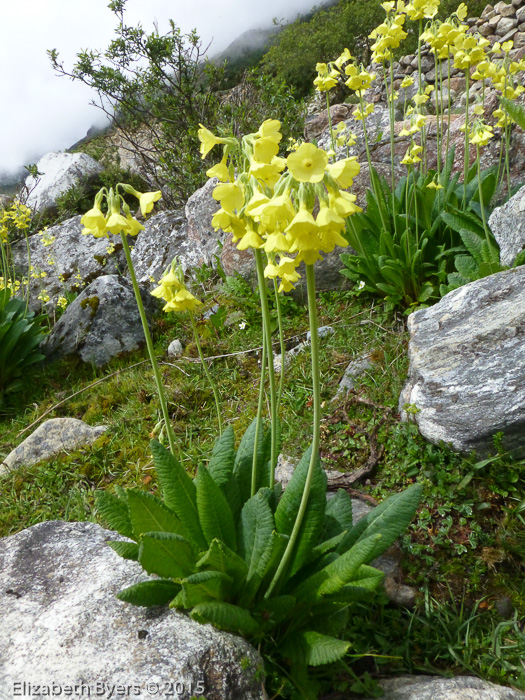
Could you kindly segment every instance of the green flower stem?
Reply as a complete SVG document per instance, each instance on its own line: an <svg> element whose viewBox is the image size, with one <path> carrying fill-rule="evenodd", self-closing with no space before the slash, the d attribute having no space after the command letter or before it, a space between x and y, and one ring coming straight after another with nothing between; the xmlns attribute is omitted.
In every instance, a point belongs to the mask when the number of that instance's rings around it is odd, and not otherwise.
<svg viewBox="0 0 525 700"><path fill-rule="evenodd" d="M450 152L449 151L450 145L450 139L451 117L451 89L450 85L451 79L451 74L450 59L451 55L449 49L447 58L448 76L448 94L447 123L447 136L446 153Z"/></svg>
<svg viewBox="0 0 525 700"><path fill-rule="evenodd" d="M394 233L397 237L397 221L395 203L395 178L394 143L395 109L393 96L394 90L393 86L394 82L393 62L391 59L390 64L390 94L389 92L385 73L385 82L387 99L389 103L390 141L391 170L392 208L394 229Z"/></svg>
<svg viewBox="0 0 525 700"><path fill-rule="evenodd" d="M481 211L483 223L487 244L490 248L490 235L485 212L483 198L482 182L480 177L481 173L480 156L480 146L481 145L477 144L477 158L478 180L478 188L480 204Z"/></svg>
<svg viewBox="0 0 525 700"><path fill-rule="evenodd" d="M220 409L220 402L217 389L207 367L205 359L203 355L201 346L200 344L198 332L193 314L190 312L190 318L195 341L203 369L214 396L218 421L219 433L222 434L222 425Z"/></svg>
<svg viewBox="0 0 525 700"><path fill-rule="evenodd" d="M264 269L262 253L259 249L254 249L262 314L265 339L266 344L270 391L271 429L271 451L270 480L269 487L273 490L274 482L274 474L277 461L277 433L278 419L276 403L275 376L274 371L270 319L266 282L264 275Z"/></svg>
<svg viewBox="0 0 525 700"><path fill-rule="evenodd" d="M320 381L319 358L318 328L315 289L315 274L313 265L306 265L309 319L311 342L312 382L313 388L313 424L310 462L300 505L291 535L280 563L272 581L265 595L266 599L270 596L289 565L305 514L309 498L314 473L319 451L320 441Z"/></svg>
<svg viewBox="0 0 525 700"><path fill-rule="evenodd" d="M442 94L442 74L441 63L438 63L437 53L434 54L435 66L435 74L438 79L438 84L439 90L434 92L436 107L436 139L437 161L437 182L440 183L441 167L442 128L443 109ZM441 134L440 131L440 122L441 124Z"/></svg>
<svg viewBox="0 0 525 700"><path fill-rule="evenodd" d="M258 449L262 420L262 413L264 398L264 387L267 362L267 347L265 334L263 329L263 342L261 358L261 370L257 414L257 418L253 452L252 465L251 492L251 496L255 495L257 487L257 473Z"/></svg>
<svg viewBox="0 0 525 700"><path fill-rule="evenodd" d="M466 201L467 177L469 167L469 115L469 100L470 78L470 73L468 68L465 73L466 83L466 100L465 123L465 133L464 156L464 171L463 194L463 209L465 212L467 203Z"/></svg>
<svg viewBox="0 0 525 700"><path fill-rule="evenodd" d="M280 346L281 358L281 368L278 392L277 395L277 413L279 416L279 412L281 403L284 384L284 380L285 348L283 327L281 302L276 280L274 277L274 290L277 315Z"/></svg>
<svg viewBox="0 0 525 700"><path fill-rule="evenodd" d="M171 453L175 456L176 452L175 438L172 427L168 411L167 404L159 368L156 358L146 316L130 253L129 247L125 232L120 233L121 238L136 300L142 324L148 352L153 371L162 413L166 428Z"/></svg>

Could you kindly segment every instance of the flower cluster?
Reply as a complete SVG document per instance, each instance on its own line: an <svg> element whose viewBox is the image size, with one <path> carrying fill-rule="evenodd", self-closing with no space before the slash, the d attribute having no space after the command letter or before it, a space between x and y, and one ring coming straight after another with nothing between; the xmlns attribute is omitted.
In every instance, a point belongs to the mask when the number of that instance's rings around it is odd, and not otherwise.
<svg viewBox="0 0 525 700"><path fill-rule="evenodd" d="M397 0L397 3L393 2L386 2L382 4L383 9L387 12L387 16L384 21L370 33L369 38L374 40L372 47L372 61L376 63L382 63L392 60L393 50L399 47L400 43L408 36L403 27L407 16L402 12L406 9L403 0Z"/></svg>
<svg viewBox="0 0 525 700"><path fill-rule="evenodd" d="M311 265L322 258L321 254L333 251L336 245L347 246L347 242L342 235L346 217L361 210L355 203L355 196L346 191L361 168L354 156L330 164L327 152L311 143L302 143L285 158L277 156L281 139L280 124L277 120L266 120L255 134L246 135L234 150L230 142L224 145L223 161L230 174L229 181L221 183L214 189L213 196L221 205L212 218L212 225L232 234L233 240L241 251L250 248L264 251L269 259L264 273L267 278L281 279L279 291L290 291L299 278L297 268L301 262ZM243 172L238 171L237 180L233 179L233 167L227 165L228 158L235 156L246 165Z"/></svg>
<svg viewBox="0 0 525 700"><path fill-rule="evenodd" d="M170 266L165 272L157 287L150 293L156 297L162 299L167 303L163 306L163 311L170 312L194 311L202 303L192 295L187 289L184 283L184 274L182 268L175 258Z"/></svg>
<svg viewBox="0 0 525 700"><path fill-rule="evenodd" d="M96 195L94 205L80 220L84 227L82 234L87 235L92 235L96 238L109 237L110 232L113 235L136 235L145 228L137 219L132 216L130 208L119 191L119 189L134 196L138 199L141 212L144 217L151 212L155 202L161 198L161 191L141 193L129 185L120 183L114 189L102 188ZM102 213L102 202L106 198L107 208L107 214Z"/></svg>
<svg viewBox="0 0 525 700"><path fill-rule="evenodd" d="M29 226L31 218L31 210L17 199L8 208L0 209L0 242L7 243L9 233L14 229L21 231L27 230Z"/></svg>

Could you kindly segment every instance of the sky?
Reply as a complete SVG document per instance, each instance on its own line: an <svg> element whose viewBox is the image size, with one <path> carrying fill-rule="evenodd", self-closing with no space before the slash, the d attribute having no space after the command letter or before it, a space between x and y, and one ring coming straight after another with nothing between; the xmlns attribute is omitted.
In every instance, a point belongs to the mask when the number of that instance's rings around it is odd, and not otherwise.
<svg viewBox="0 0 525 700"><path fill-rule="evenodd" d="M107 6L110 0L14 0L2 3L0 26L0 93L3 97L0 113L0 174L13 171L37 160L47 152L65 150L86 135L90 126L104 123L102 112L88 103L97 96L87 87L55 74L46 53L47 49L56 49L67 70L72 68L76 54L83 49L104 50L115 35L116 18ZM133 26L140 22L146 31L152 31L156 21L161 34L168 31L170 18L185 32L196 29L206 45L211 42L210 55L221 51L247 29L271 26L273 18L294 19L299 12L310 10L316 0L196 0L126 0L126 23Z"/></svg>

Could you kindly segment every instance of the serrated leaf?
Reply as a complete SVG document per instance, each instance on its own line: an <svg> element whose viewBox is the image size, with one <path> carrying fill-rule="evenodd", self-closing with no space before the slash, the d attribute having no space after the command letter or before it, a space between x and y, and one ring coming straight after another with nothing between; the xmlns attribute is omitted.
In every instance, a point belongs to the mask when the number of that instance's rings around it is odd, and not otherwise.
<svg viewBox="0 0 525 700"><path fill-rule="evenodd" d="M143 568L149 573L158 575L164 578L184 578L194 571L196 562L193 550L189 542L179 535L165 532L151 532L143 535L139 550L139 561Z"/></svg>
<svg viewBox="0 0 525 700"><path fill-rule="evenodd" d="M257 619L261 619L261 624L266 628L270 628L282 622L293 611L296 600L292 595L283 595L264 599L254 607L253 612Z"/></svg>
<svg viewBox="0 0 525 700"><path fill-rule="evenodd" d="M318 666L332 663L342 658L352 644L320 633L315 631L307 631L302 635L306 643L307 650L306 657L307 664L311 666Z"/></svg>
<svg viewBox="0 0 525 700"><path fill-rule="evenodd" d="M349 534L344 546L351 547L356 543L379 533L381 537L370 558L362 563L368 563L378 556L392 545L396 540L407 528L415 514L421 498L422 490L421 484L415 484L399 493L392 495L372 510L354 526L353 530Z"/></svg>
<svg viewBox="0 0 525 700"><path fill-rule="evenodd" d="M133 585L119 592L116 596L121 601L144 607L160 606L168 604L177 594L180 590L180 585L169 580L152 580Z"/></svg>
<svg viewBox="0 0 525 700"><path fill-rule="evenodd" d="M232 512L225 497L205 467L199 466L196 483L197 499L197 506L200 523L206 542L210 545L215 538L222 540L229 548L235 551L236 547L236 534Z"/></svg>
<svg viewBox="0 0 525 700"><path fill-rule="evenodd" d="M117 554L125 559L136 561L138 561L139 551L139 545L134 542L112 541L108 541L107 543Z"/></svg>
<svg viewBox="0 0 525 700"><path fill-rule="evenodd" d="M96 496L96 506L100 514L110 527L118 532L125 537L136 540L133 530L127 501L105 491L99 491Z"/></svg>
<svg viewBox="0 0 525 700"><path fill-rule="evenodd" d="M290 577L309 561L312 550L318 543L323 529L326 505L326 475L321 467L319 456L317 454L307 505L298 535L296 540L290 572ZM275 522L278 533L291 535L303 495L310 462L311 446L305 453L295 469L291 479L280 500L275 513Z"/></svg>
<svg viewBox="0 0 525 700"><path fill-rule="evenodd" d="M275 522L269 503L269 497L271 493L268 489L259 491L246 502L241 513L239 524L239 553L247 565L248 569L245 586L242 596L243 603L248 604L255 596L265 574L270 561L274 544L274 534Z"/></svg>
<svg viewBox="0 0 525 700"><path fill-rule="evenodd" d="M135 489L128 489L127 495L130 518L133 529L134 539L138 540L143 533L148 532L167 532L183 534L184 529L175 513L168 508L163 502L148 492Z"/></svg>
<svg viewBox="0 0 525 700"><path fill-rule="evenodd" d="M183 535L194 545L197 551L204 551L208 548L208 544L202 532L199 521L196 497L196 487L192 480L169 450L153 439L150 444L155 468L158 476L166 506L174 511L184 527Z"/></svg>
<svg viewBox="0 0 525 700"><path fill-rule="evenodd" d="M214 539L205 555L197 562L196 568L205 570L210 569L230 575L236 583L242 583L248 574L248 567L243 559L224 544L224 542Z"/></svg>
<svg viewBox="0 0 525 700"><path fill-rule="evenodd" d="M233 473L237 481L241 497L242 503L245 503L251 496L252 469L253 465L253 457L257 425L257 417L252 422L242 437L235 458ZM260 482L259 476L260 472L266 468L265 459L264 427L261 421L258 439L257 456L257 472L258 474L257 483Z"/></svg>
<svg viewBox="0 0 525 700"><path fill-rule="evenodd" d="M239 633L244 636L251 637L257 634L259 627L257 623L247 610L235 605L221 601L204 603L196 606L190 613L190 617L195 620L202 623L211 623L216 627L223 630L235 633Z"/></svg>
<svg viewBox="0 0 525 700"><path fill-rule="evenodd" d="M233 579L229 576L223 573L215 571L196 572L182 581L182 589L174 601L174 605L188 609L205 602L217 600L222 600L230 597L233 586Z"/></svg>
<svg viewBox="0 0 525 700"><path fill-rule="evenodd" d="M218 486L222 487L226 485L232 473L235 457L235 440L233 428L230 424L224 431L215 443L208 466L208 471Z"/></svg>

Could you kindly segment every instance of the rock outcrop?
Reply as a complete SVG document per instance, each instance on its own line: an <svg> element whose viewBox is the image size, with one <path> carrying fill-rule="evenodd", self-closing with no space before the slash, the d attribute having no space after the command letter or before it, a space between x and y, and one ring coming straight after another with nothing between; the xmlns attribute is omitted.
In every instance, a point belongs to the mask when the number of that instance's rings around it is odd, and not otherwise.
<svg viewBox="0 0 525 700"><path fill-rule="evenodd" d="M522 187L517 193L502 206L494 209L489 219L489 226L500 247L500 259L502 264L511 266L514 262L516 257L525 247L525 187Z"/></svg>
<svg viewBox="0 0 525 700"><path fill-rule="evenodd" d="M408 404L417 411L413 416L423 436L434 444L440 441L451 444L454 450L465 453L475 450L480 457L494 450L493 435L503 432L503 447L518 457L525 456L525 345L525 265L473 282L449 293L433 307L415 312L407 319L411 336L409 346L410 367L407 382L401 394L399 405L401 410Z"/></svg>
<svg viewBox="0 0 525 700"><path fill-rule="evenodd" d="M194 696L208 700L261 700L260 684L253 678L261 663L256 651L243 639L194 622L186 616L165 607L144 609L119 601L114 595L124 588L147 579L139 564L120 557L105 543L119 536L92 523L71 523L52 521L41 523L0 541L0 659L0 700L9 700L17 696L36 698L45 695L107 697L176 697L187 700ZM65 691L70 686L85 687L84 691Z"/></svg>
<svg viewBox="0 0 525 700"><path fill-rule="evenodd" d="M103 166L85 153L48 153L39 160L37 164L38 172L43 174L36 177L29 175L25 181L25 188L29 194L26 201L27 206L39 213L55 210L57 197L85 178L96 175L103 170Z"/></svg>

